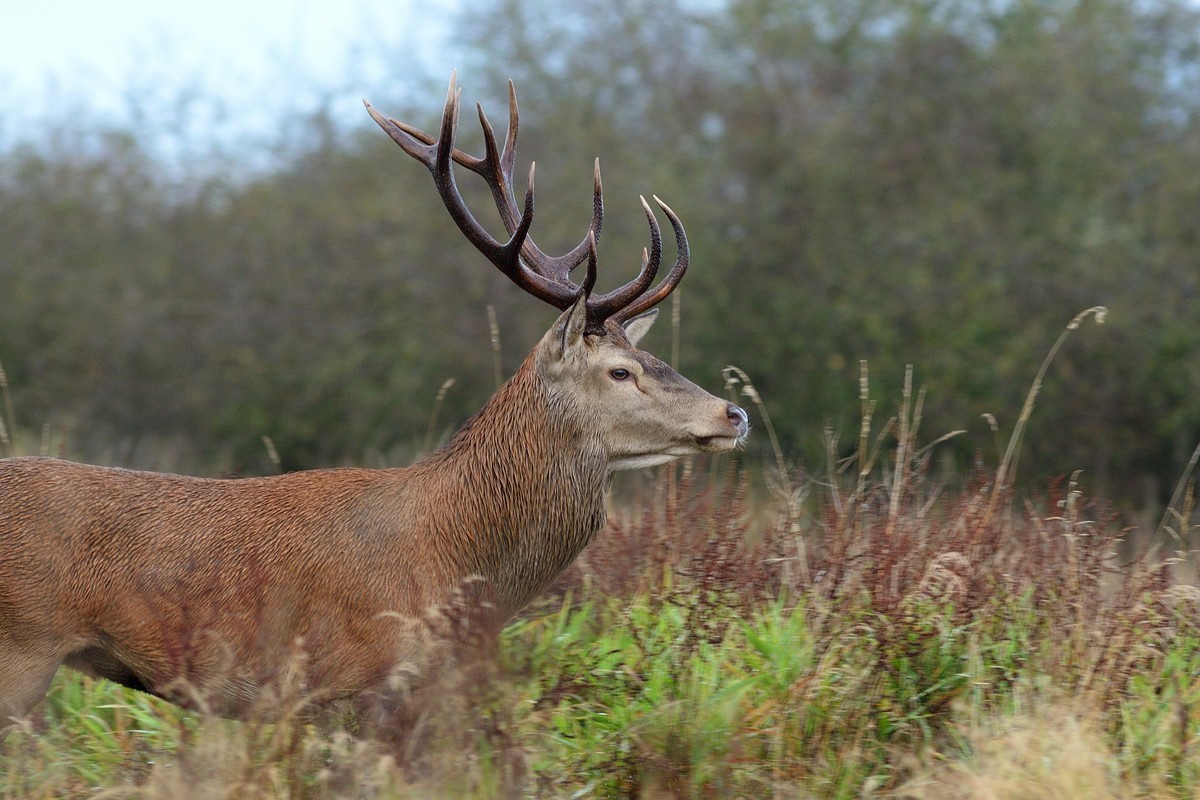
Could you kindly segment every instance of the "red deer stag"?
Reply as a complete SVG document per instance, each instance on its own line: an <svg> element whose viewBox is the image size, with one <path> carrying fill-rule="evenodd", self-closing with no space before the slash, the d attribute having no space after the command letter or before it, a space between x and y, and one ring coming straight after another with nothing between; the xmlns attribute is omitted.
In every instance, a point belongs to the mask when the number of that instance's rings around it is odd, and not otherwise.
<svg viewBox="0 0 1200 800"><path fill-rule="evenodd" d="M484 597L473 618L488 632L497 628L555 580L604 525L606 491L613 471L660 464L682 456L732 450L748 433L745 411L704 391L636 345L687 268L689 252L683 227L673 211L658 201L674 229L678 259L655 287L662 251L659 223L643 198L651 240L635 279L608 293L593 292L603 210L598 161L594 181L594 215L583 242L562 256L547 255L528 237L534 209L533 168L523 204L516 202L512 178L519 115L511 82L508 131L501 151L480 107L486 154L479 159L454 148L461 93L452 79L437 138L366 109L403 150L429 168L441 199L466 238L519 287L563 312L512 377L444 447L407 468L314 470L263 478L207 479L83 465L47 458L0 459L0 723L30 711L61 664L181 703L233 717L250 714L300 658L308 695L317 703L372 702L400 706L407 691L428 683L452 648L431 632L430 614L452 601L465 582L482 588ZM489 186L509 239L495 240L468 210L456 186L453 162L480 175ZM586 262L585 278L576 285L568 273Z"/></svg>

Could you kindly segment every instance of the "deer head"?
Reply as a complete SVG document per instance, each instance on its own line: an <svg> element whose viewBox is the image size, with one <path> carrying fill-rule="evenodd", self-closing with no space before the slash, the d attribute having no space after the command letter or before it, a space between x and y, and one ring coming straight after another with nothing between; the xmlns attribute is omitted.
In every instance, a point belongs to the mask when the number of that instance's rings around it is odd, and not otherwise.
<svg viewBox="0 0 1200 800"><path fill-rule="evenodd" d="M594 164L593 215L586 233L578 245L562 255L547 255L529 236L533 221L535 165L531 164L523 204L517 204L513 180L519 119L515 88L509 81L509 123L502 150L481 105L477 110L485 141L485 155L477 158L454 147L462 93L452 76L437 138L379 113L367 102L368 113L406 153L428 167L443 203L466 238L520 288L563 312L527 359L525 368L534 370L557 408L584 421L606 455L610 471L650 466L695 453L729 451L742 441L749 430L746 411L704 391L659 359L636 347L657 316L656 306L678 286L688 267L690 253L686 233L677 215L661 199L653 198L671 223L676 243L676 261L655 287L664 252L658 219L644 197L640 199L650 229L650 246L643 250L640 269L635 279L607 293L595 293L599 243L604 211L599 159ZM489 187L508 238L503 242L490 235L467 207L458 189L453 168L456 163L481 176ZM586 262L583 283L575 283L569 275Z"/></svg>

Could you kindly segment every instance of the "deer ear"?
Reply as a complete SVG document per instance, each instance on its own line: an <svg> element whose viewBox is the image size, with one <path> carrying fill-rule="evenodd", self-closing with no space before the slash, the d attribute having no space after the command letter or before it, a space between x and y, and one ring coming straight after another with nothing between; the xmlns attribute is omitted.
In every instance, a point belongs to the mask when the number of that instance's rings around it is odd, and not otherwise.
<svg viewBox="0 0 1200 800"><path fill-rule="evenodd" d="M623 323L625 333L631 344L636 345L650 329L659 314L659 309L655 308L642 314L636 316Z"/></svg>
<svg viewBox="0 0 1200 800"><path fill-rule="evenodd" d="M552 355L558 359L562 359L572 350L581 346L587 321L586 293L580 293L579 297L571 307L562 313L553 326L553 344Z"/></svg>

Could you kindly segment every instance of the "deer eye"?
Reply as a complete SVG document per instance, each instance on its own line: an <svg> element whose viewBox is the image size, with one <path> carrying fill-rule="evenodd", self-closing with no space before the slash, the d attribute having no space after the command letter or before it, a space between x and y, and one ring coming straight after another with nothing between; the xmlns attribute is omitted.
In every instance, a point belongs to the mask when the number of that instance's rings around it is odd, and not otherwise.
<svg viewBox="0 0 1200 800"><path fill-rule="evenodd" d="M631 375L629 370L622 368L617 368L610 371L610 375L614 380L621 381L627 380Z"/></svg>

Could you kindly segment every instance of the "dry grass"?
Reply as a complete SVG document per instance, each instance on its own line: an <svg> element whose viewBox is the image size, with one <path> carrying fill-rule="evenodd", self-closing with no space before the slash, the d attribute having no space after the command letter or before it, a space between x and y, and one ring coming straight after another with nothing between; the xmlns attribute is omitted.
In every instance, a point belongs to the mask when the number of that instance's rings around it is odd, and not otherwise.
<svg viewBox="0 0 1200 800"><path fill-rule="evenodd" d="M939 759L928 753L924 759L932 763L915 770L915 774L894 795L911 800L1063 800L1169 796L1144 792L1124 778L1115 767L1118 762L1101 725L1072 711L1069 706L1050 702L1023 715L981 721L963 733L971 753L968 757Z"/></svg>

